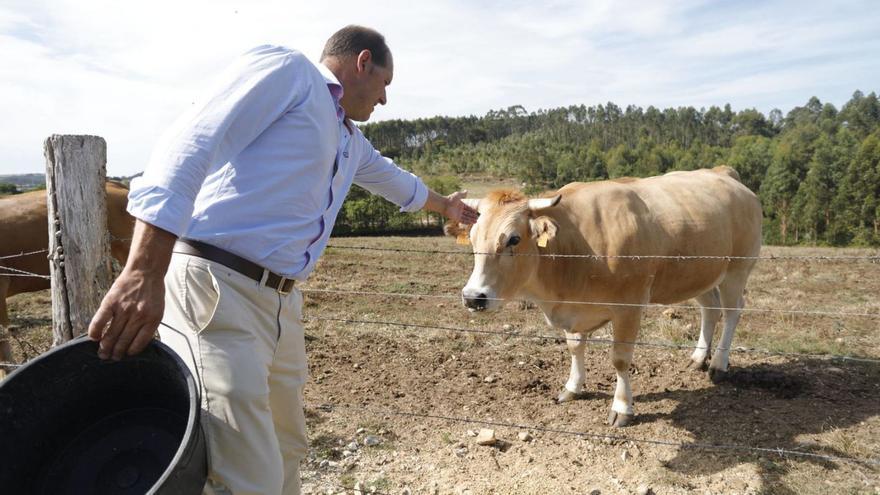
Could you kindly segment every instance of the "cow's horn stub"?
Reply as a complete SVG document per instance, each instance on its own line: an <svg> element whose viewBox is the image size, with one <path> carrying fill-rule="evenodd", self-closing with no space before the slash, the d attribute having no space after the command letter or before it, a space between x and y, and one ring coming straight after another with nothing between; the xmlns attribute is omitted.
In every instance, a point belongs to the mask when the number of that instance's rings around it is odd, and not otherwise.
<svg viewBox="0 0 880 495"><path fill-rule="evenodd" d="M480 198L463 198L460 200L470 207L476 210L478 210L479 205L481 200Z"/></svg>
<svg viewBox="0 0 880 495"><path fill-rule="evenodd" d="M534 210L538 210L552 207L557 205L561 199L561 195L556 195L549 198L536 198L528 200L528 205L529 209Z"/></svg>

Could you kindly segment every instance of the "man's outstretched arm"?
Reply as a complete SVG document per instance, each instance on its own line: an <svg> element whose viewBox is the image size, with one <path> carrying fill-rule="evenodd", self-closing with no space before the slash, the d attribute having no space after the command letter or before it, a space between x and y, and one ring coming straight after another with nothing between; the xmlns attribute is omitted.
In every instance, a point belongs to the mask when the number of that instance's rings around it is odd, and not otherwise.
<svg viewBox="0 0 880 495"><path fill-rule="evenodd" d="M154 336L164 312L164 277L169 265L176 235L137 219L132 244L126 265L103 299L89 326L88 335L93 340L99 341L99 356L103 359L111 358L118 360L125 356L139 353L146 347Z"/></svg>

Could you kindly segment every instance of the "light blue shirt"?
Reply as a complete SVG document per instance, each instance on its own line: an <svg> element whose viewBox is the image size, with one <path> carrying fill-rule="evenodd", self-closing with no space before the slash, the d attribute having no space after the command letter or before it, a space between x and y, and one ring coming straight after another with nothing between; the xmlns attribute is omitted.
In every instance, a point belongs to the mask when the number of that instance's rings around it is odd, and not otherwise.
<svg viewBox="0 0 880 495"><path fill-rule="evenodd" d="M285 276L303 281L312 271L329 238L334 222L352 182L401 206L401 211L415 211L423 208L429 192L421 180L378 153L356 126L346 127L340 105L342 85L322 63L317 67L299 52L278 46L259 46L237 59L208 93L207 100L193 105L164 135L155 148L143 176L132 180L127 211L137 218L176 235L206 242L234 253Z"/></svg>

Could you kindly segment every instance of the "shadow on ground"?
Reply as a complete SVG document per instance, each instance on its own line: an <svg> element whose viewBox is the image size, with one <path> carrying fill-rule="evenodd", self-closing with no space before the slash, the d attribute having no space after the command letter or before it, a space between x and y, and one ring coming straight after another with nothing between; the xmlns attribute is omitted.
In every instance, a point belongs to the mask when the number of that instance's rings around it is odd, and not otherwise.
<svg viewBox="0 0 880 495"><path fill-rule="evenodd" d="M804 435L819 434L856 425L880 413L880 366L870 363L848 363L839 365L827 360L803 359L780 364L760 364L732 369L727 379L716 386L695 390L673 390L635 396L637 404L660 400L672 400L678 403L672 414L646 414L639 416L639 424L665 419L673 425L691 433L693 448L684 448L667 464L667 468L688 475L711 475L743 462L756 462L765 488L775 493L796 495L795 491L785 486L782 480L793 464L806 462L817 464L828 470L837 470L843 462L810 456L779 455L736 449L719 449L695 448L700 445L730 445L791 450L824 456L859 459L854 462L857 469L876 472L878 468L876 452L872 454L846 441L829 445L798 438Z"/></svg>

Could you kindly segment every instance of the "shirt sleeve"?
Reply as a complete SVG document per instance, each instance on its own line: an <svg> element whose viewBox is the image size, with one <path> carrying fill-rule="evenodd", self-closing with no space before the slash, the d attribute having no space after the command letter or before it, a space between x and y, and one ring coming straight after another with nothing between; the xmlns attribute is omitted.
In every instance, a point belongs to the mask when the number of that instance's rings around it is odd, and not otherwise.
<svg viewBox="0 0 880 495"><path fill-rule="evenodd" d="M307 90L297 72L305 57L297 52L272 46L261 46L250 51L239 58L221 75L202 102L195 104L176 121L160 139L154 150L142 176L132 181L127 209L134 217L182 237L190 223L195 200L209 171L230 161L259 136L265 129L294 105Z"/></svg>
<svg viewBox="0 0 880 495"><path fill-rule="evenodd" d="M401 207L399 211L406 212L419 211L426 203L428 196L428 190L422 180L413 174L400 168L390 159L381 155L356 127L352 137L355 146L360 147L362 159L354 178L354 183L366 189L372 193L379 195Z"/></svg>

